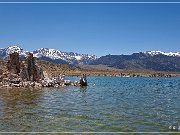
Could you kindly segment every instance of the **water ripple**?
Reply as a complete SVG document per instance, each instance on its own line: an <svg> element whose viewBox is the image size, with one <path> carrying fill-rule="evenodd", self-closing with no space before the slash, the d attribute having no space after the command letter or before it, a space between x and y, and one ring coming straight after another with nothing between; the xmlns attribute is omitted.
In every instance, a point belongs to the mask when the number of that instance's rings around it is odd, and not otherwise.
<svg viewBox="0 0 180 135"><path fill-rule="evenodd" d="M180 125L180 109L179 105L180 103L179 99L180 91L180 77L174 78L131 78L109 77L88 77L89 85L88 87L81 88L75 87L53 88L46 88L41 90L29 89L0 89L0 131L74 131L102 131L106 132L115 131L113 132L122 131L155 131L169 131L169 126L174 125ZM74 77L68 77L72 80L77 80L80 78Z"/></svg>

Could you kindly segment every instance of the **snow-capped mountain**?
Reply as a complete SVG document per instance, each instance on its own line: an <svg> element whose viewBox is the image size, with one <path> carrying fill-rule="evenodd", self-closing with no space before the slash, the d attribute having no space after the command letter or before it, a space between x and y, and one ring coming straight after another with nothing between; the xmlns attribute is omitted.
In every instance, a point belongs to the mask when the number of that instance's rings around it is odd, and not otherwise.
<svg viewBox="0 0 180 135"><path fill-rule="evenodd" d="M60 59L65 61L69 63L70 64L87 64L91 61L96 59L97 57L95 55L81 54L76 53L72 52L63 52L58 50L45 48L40 48L42 49L39 49L35 51L33 51L34 57L39 58L43 57L47 57L53 59Z"/></svg>
<svg viewBox="0 0 180 135"><path fill-rule="evenodd" d="M25 51L21 48L17 46L10 46L6 48L0 48L0 58L3 59L7 59L9 55L10 54L16 52L18 52L20 56L24 57L25 56L26 57L28 53L28 51Z"/></svg>
<svg viewBox="0 0 180 135"><path fill-rule="evenodd" d="M80 54L72 52L63 52L58 50L45 48L42 48L32 52L35 58L36 57L38 59L46 60L58 63L79 64L87 64L91 61L96 59L98 58L94 55L82 54ZM29 51L25 51L21 48L17 46L10 46L6 48L1 48L0 51L0 58L3 59L7 59L9 55L10 54L14 52L18 52L19 53L21 57L26 57L28 55Z"/></svg>
<svg viewBox="0 0 180 135"><path fill-rule="evenodd" d="M176 53L172 52L168 52L168 53L160 51L147 51L143 53L153 56L155 55L159 55L162 54L160 55L173 56L180 57L180 52L174 52Z"/></svg>

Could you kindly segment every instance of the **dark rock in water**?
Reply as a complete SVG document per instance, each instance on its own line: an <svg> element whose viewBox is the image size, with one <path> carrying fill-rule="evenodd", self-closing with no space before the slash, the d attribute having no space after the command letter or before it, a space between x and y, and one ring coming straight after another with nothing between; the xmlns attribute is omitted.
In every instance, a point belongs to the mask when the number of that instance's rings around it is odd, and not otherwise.
<svg viewBox="0 0 180 135"><path fill-rule="evenodd" d="M71 81L69 80L65 80L64 83L64 85L69 86L71 85Z"/></svg>
<svg viewBox="0 0 180 135"><path fill-rule="evenodd" d="M15 74L20 73L20 64L19 53L15 52L11 54L10 53L9 59L7 63L7 68L10 72Z"/></svg>
<svg viewBox="0 0 180 135"><path fill-rule="evenodd" d="M81 86L87 86L87 82L86 75L82 75L84 76L80 78L80 83L79 81L80 85Z"/></svg>

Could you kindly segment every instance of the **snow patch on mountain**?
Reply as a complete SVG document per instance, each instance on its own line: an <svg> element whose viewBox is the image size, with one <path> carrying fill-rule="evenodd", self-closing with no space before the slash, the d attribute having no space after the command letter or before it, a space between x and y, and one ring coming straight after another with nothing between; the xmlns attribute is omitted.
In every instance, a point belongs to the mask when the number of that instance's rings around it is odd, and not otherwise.
<svg viewBox="0 0 180 135"><path fill-rule="evenodd" d="M39 58L44 56L47 57L51 58L52 59L60 59L64 60L70 64L87 64L89 61L97 59L97 57L95 55L81 54L76 53L72 52L63 52L58 50L45 48L40 48L42 49L39 49L33 52L34 56L35 57Z"/></svg>
<svg viewBox="0 0 180 135"><path fill-rule="evenodd" d="M168 53L160 51L147 51L143 53L148 54L152 56L157 55L161 55L159 54L163 55L170 56L180 57L180 52L174 52L176 53L172 52L168 52Z"/></svg>

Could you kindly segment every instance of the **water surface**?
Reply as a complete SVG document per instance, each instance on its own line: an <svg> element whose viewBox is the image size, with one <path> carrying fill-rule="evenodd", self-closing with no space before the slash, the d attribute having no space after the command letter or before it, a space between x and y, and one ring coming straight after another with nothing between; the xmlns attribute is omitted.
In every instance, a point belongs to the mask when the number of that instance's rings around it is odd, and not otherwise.
<svg viewBox="0 0 180 135"><path fill-rule="evenodd" d="M81 88L77 87L51 88L44 88L40 90L32 89L0 89L0 131L13 132L19 131L20 132L29 131L42 132L49 131L47 132L56 131L81 132L85 131L104 132L133 131L146 132L150 131L159 132L163 132L170 131L169 126L175 125L177 128L180 124L180 102L179 98L180 94L180 77L172 78L132 78L110 77L87 77L89 83L88 87ZM77 80L80 78L74 77L66 77L69 79L73 80Z"/></svg>

